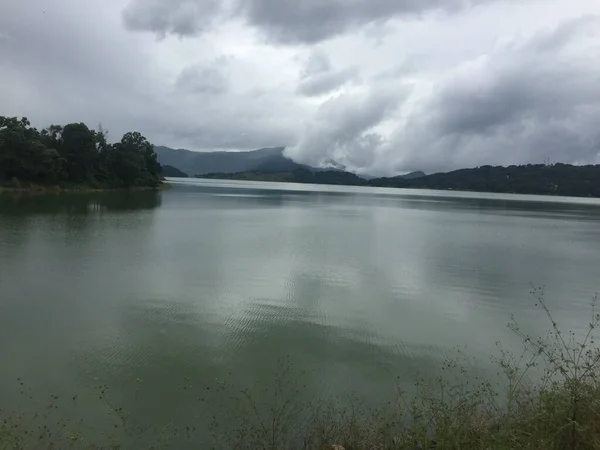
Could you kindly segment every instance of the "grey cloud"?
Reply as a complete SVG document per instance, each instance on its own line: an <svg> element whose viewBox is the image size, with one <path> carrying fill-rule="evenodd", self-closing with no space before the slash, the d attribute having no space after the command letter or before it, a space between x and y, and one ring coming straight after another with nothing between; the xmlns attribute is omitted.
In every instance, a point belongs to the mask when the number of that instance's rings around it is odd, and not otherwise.
<svg viewBox="0 0 600 450"><path fill-rule="evenodd" d="M312 52L306 61L305 66L301 73L301 80L296 92L308 97L323 95L343 86L349 82L357 80L359 75L359 71L357 67L349 67L339 70L334 69L328 56L322 51L317 50Z"/></svg>
<svg viewBox="0 0 600 450"><path fill-rule="evenodd" d="M253 91L238 93L229 91L219 96L215 101L206 101L205 97L198 101L198 97L183 93L163 98L158 109L154 113L152 122L145 121L151 131L150 137L157 143L196 150L225 150L234 149L247 150L264 147L283 146L295 140L294 127L290 126L299 113L289 98L283 95L276 95Z"/></svg>
<svg viewBox="0 0 600 450"><path fill-rule="evenodd" d="M268 129L257 132L256 128L259 120L238 122L233 130L230 124L236 118L232 115L226 117L221 114L222 120L210 120L201 118L193 122L189 121L171 122L165 122L157 123L153 130L155 134L154 138L156 142L167 143L171 146L196 150L229 150L233 149L246 150L276 146L284 146L293 139L293 135L287 128L275 125Z"/></svg>
<svg viewBox="0 0 600 450"><path fill-rule="evenodd" d="M304 68L302 72L302 78L306 78L326 72L330 72L332 68L330 59L325 52L316 50L318 51L313 51L307 60Z"/></svg>
<svg viewBox="0 0 600 450"><path fill-rule="evenodd" d="M429 99L423 102L410 118L406 127L397 131L386 157L396 160L396 170L421 170L432 171L488 164L540 163L547 159L566 163L597 162L600 149L600 83L597 75L600 71L600 62L588 56L600 52L600 35L597 31L587 42L581 39L582 26L589 30L590 18L566 23L521 44L509 44L490 55L464 65L438 83ZM553 52L538 50L552 46ZM596 25L600 25L600 20L595 18Z"/></svg>
<svg viewBox="0 0 600 450"><path fill-rule="evenodd" d="M306 96L318 96L329 92L342 86L348 82L356 79L359 73L357 67L352 67L341 70L329 72L311 77L302 81L298 88L297 92Z"/></svg>
<svg viewBox="0 0 600 450"><path fill-rule="evenodd" d="M37 125L46 126L52 123L75 121L86 121L91 127L109 117L121 119L113 131L117 133L135 125L135 114L145 115L151 100L139 109L148 82L146 62L140 53L117 28L91 26L103 10L103 5L87 4L83 7L79 1L66 0L55 7L46 9L46 1L25 0L18 2L0 2L0 29L8 38L0 42L0 77L3 81L0 91L0 97L5 113L29 116Z"/></svg>
<svg viewBox="0 0 600 450"><path fill-rule="evenodd" d="M413 75L418 72L423 64L419 57L412 55L402 59L401 61L391 68L383 71L377 74L374 78L376 81L383 80L391 80L405 77L409 75Z"/></svg>
<svg viewBox="0 0 600 450"><path fill-rule="evenodd" d="M318 166L325 158L331 158L352 168L368 167L372 164L376 156L374 152L383 139L374 129L378 125L394 112L407 95L408 88L391 91L385 88L374 88L366 93L346 93L332 98L323 103L313 119L308 123L301 139L296 145L286 149L286 154L297 161Z"/></svg>
<svg viewBox="0 0 600 450"><path fill-rule="evenodd" d="M270 95L259 93L245 86L238 86L236 94L227 89L231 61L219 59L212 63L191 66L180 74L174 86L163 67L158 67L145 47L140 46L140 37L123 29L119 9L108 11L109 6L116 6L116 2L92 2L83 4L78 0L63 0L44 12L46 0L22 0L18 2L0 2L0 29L8 38L0 40L0 96L1 114L28 116L35 126L44 127L54 123L85 122L93 128L100 122L109 130L109 139L117 141L124 132L135 130L141 132L155 143L198 149L247 149L286 144L294 140L293 125L299 121L300 111L289 94L272 89ZM199 95L213 95L220 92L219 102L199 101ZM195 90L198 95L189 95L187 89Z"/></svg>
<svg viewBox="0 0 600 450"><path fill-rule="evenodd" d="M396 108L385 102L386 96L393 92L393 84L378 93L376 89L368 96L349 93L327 101L308 125L298 144L287 151L289 155L302 162L317 164L325 157L335 159L355 170L388 175L415 170L431 172L488 164L509 164L538 163L548 160L570 163L600 163L600 96L600 61L592 56L600 53L600 19L587 17L567 22L525 40L513 40L500 45L491 53L460 64L437 79L424 97L423 92L411 101L405 120L399 121ZM381 124L398 122L390 134L381 131ZM394 77L381 76L374 85L393 83Z"/></svg>
<svg viewBox="0 0 600 450"><path fill-rule="evenodd" d="M558 26L552 30L546 30L538 33L525 44L525 47L534 52L555 51L572 42L574 37L580 37L588 33L594 33L598 24L598 17L593 15L587 15L568 21Z"/></svg>
<svg viewBox="0 0 600 450"><path fill-rule="evenodd" d="M250 23L265 31L268 36L276 41L284 43L314 43L359 27L376 22L386 23L390 18L406 15L416 15L434 10L455 11L464 9L474 4L482 3L486 0L330 0L326 1L320 0L245 0L244 5L244 11Z"/></svg>
<svg viewBox="0 0 600 450"><path fill-rule="evenodd" d="M205 30L219 14L226 10L228 14L244 18L247 23L260 29L271 40L282 43L315 43L363 26L376 23L382 24L397 16L417 15L436 10L451 12L463 10L475 5L494 0L246 0L233 0L231 5L215 0L132 0L123 12L124 22L130 29L155 32L160 36L171 34L186 36L196 35Z"/></svg>
<svg viewBox="0 0 600 450"><path fill-rule="evenodd" d="M73 121L102 122L115 140L125 131L139 130L156 143L198 149L246 149L278 145L292 145L287 152L302 163L317 164L330 157L354 169L381 175L420 169L428 172L484 164L511 164L543 161L548 157L558 162L600 162L600 59L600 29L597 18L586 17L534 35L530 40L514 39L494 49L484 50L478 45L464 47L459 41L451 58L441 58L434 48L438 22L419 22L420 32L428 41L417 48L417 68L404 66L396 47L383 48L399 37L396 31L377 49L355 37L327 42L302 67L287 67L294 51L252 42L238 46L234 34L226 36L223 43L214 39L156 41L150 37L128 32L122 25L167 34L190 35L200 33L232 12L231 1L217 4L209 0L131 0L123 13L123 0L90 1L64 0L47 9L47 0L0 1L0 103L6 114L29 116L36 126ZM281 42L312 42L406 13L466 8L476 1L411 1L355 0L322 2L281 0L259 18L259 7L271 4L266 0L249 0L236 14ZM192 64L201 55L215 55L215 51L236 53L234 60ZM236 22L222 32L248 34ZM465 53L471 58L475 51L488 51L487 55L464 62ZM318 108L319 98L301 98L329 93L329 98ZM414 91L401 82L404 77L416 83ZM349 64L361 64L360 84L358 74ZM187 63L183 56L192 54L195 58ZM330 61L324 49L337 57Z"/></svg>
<svg viewBox="0 0 600 450"><path fill-rule="evenodd" d="M224 70L224 63L217 63L213 65L195 65L185 68L179 75L175 83L177 88L186 92L192 93L213 95L222 94L228 91L229 87L229 80L227 75Z"/></svg>
<svg viewBox="0 0 600 450"><path fill-rule="evenodd" d="M9 5L8 2L0 4L0 32L6 37L0 41L1 63L32 69L44 67L52 68L46 75L50 78L55 70L61 71L61 75L73 80L85 77L101 78L105 77L108 82L125 82L128 76L130 64L139 64L139 56L134 53L123 52L109 53L104 46L117 43L112 39L87 27L85 17L93 16L93 11L79 13L75 7L71 11L73 20L65 20L58 9L44 9L43 2L38 6L35 0L24 0ZM127 61L131 61L118 72L114 68ZM112 62L113 66L105 64L106 59ZM65 7L70 8L69 1L65 1ZM80 22L78 18L85 18Z"/></svg>
<svg viewBox="0 0 600 450"><path fill-rule="evenodd" d="M151 31L162 37L168 34L174 34L182 36L189 36L199 34L211 25L213 21L220 11L222 0L132 0L123 11L122 15L124 23L129 29L139 31Z"/></svg>

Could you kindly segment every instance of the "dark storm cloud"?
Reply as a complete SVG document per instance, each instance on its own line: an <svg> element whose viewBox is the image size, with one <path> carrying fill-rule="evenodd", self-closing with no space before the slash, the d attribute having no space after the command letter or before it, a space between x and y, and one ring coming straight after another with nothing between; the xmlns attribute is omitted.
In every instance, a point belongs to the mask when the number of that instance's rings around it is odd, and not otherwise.
<svg viewBox="0 0 600 450"><path fill-rule="evenodd" d="M132 0L123 12L124 23L131 29L150 31L162 36L170 33L182 36L189 36L199 34L225 9L232 15L244 18L247 23L260 29L271 40L282 43L315 43L349 31L355 31L362 26L378 22L383 23L396 16L416 15L437 10L449 12L459 11L492 0L233 0L227 4L213 0Z"/></svg>

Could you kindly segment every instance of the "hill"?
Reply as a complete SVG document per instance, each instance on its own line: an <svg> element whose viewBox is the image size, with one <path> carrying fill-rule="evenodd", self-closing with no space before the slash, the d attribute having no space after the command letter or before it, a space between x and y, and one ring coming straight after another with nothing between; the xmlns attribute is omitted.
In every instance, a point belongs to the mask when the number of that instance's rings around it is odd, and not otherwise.
<svg viewBox="0 0 600 450"><path fill-rule="evenodd" d="M407 179L415 179L423 177L427 176L426 175L424 172L420 171L415 171L401 176L402 178Z"/></svg>
<svg viewBox="0 0 600 450"><path fill-rule="evenodd" d="M349 185L383 187L470 191L570 196L589 197L600 197L600 165L576 166L564 164L550 165L531 165L501 167L483 166L474 168L414 177L403 176L376 178L367 181L352 173L340 171L313 172L304 168L286 172L270 172L253 171L229 174L217 173L203 175L202 178L233 179L242 179L247 180Z"/></svg>
<svg viewBox="0 0 600 450"><path fill-rule="evenodd" d="M270 172L254 171L234 173L227 174L223 173L214 173L197 176L201 178L226 179L257 181L283 182L302 183L324 184L341 185L367 185L367 181L352 173L336 170L328 170L316 171L300 168L293 171L281 172Z"/></svg>
<svg viewBox="0 0 600 450"><path fill-rule="evenodd" d="M155 149L160 164L173 166L186 173L202 175L210 173L234 173L251 171L270 172L286 172L308 167L294 162L283 154L284 147L265 148L252 151L230 152L221 151L213 152L196 152L183 149L174 149L158 145Z"/></svg>
<svg viewBox="0 0 600 450"><path fill-rule="evenodd" d="M499 166L484 166L468 169L462 169L450 172L434 174L410 180L399 177L373 179L369 183L374 186L419 188L509 193L596 197L600 197L600 165L577 166L559 163L549 166L540 164L536 165L511 166L507 167Z"/></svg>
<svg viewBox="0 0 600 450"><path fill-rule="evenodd" d="M162 165L161 170L162 176L167 177L174 177L187 178L188 176L187 174L181 171L175 167L168 165Z"/></svg>

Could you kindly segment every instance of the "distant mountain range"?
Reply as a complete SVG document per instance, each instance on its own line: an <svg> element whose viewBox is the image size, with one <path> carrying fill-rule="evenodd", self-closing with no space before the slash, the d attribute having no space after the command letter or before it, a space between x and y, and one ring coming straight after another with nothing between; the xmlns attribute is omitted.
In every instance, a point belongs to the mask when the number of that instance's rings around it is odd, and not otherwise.
<svg viewBox="0 0 600 450"><path fill-rule="evenodd" d="M411 180L424 177L427 176L424 172L420 171L415 171L404 175L400 175L400 178L407 180Z"/></svg>
<svg viewBox="0 0 600 450"><path fill-rule="evenodd" d="M158 145L155 149L160 164L174 167L191 176L213 173L234 173L250 171L273 172L285 172L299 169L318 170L295 162L283 155L284 147L265 148L252 151L228 152L223 151L207 152L196 152L183 149L174 149Z"/></svg>
<svg viewBox="0 0 600 450"><path fill-rule="evenodd" d="M352 173L341 171L326 171L314 172L304 169L277 173L273 172L268 173L257 171L234 173L217 173L204 175L205 178L306 183L423 189L510 193L589 197L600 197L600 165L576 166L564 164L544 165L540 164L536 165L530 165L502 167L485 166L423 176L416 173L413 177L401 176L385 178L375 178L367 180Z"/></svg>
<svg viewBox="0 0 600 450"><path fill-rule="evenodd" d="M175 149L164 146L156 146L155 148L160 164L164 166L169 166L190 176L202 176L215 173L230 174L247 172L274 173L292 172L299 169L307 170L313 172L332 171L347 172L347 167L331 159L326 159L317 167L299 164L288 158L284 154L284 147L263 148L251 151L229 152L222 151L208 152L198 152L182 149ZM400 177L411 179L426 175L422 172L414 172ZM364 176L360 178L369 179L374 177Z"/></svg>
<svg viewBox="0 0 600 450"><path fill-rule="evenodd" d="M376 178L357 175L346 171L344 166L331 159L323 161L318 168L299 164L284 156L283 147L267 148L244 152L195 152L181 149L177 150L166 147L156 147L156 151L165 176L180 176L187 175L205 178L328 184L405 188L414 188L509 193L539 194L589 197L600 197L600 165L576 166L558 163L553 165L531 164L520 166L485 166L429 175L419 171L393 177Z"/></svg>

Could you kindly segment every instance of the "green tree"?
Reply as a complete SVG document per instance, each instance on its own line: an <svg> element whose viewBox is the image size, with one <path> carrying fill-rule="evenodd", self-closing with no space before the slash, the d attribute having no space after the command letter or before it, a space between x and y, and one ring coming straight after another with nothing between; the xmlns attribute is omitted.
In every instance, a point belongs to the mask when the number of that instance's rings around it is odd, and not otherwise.
<svg viewBox="0 0 600 450"><path fill-rule="evenodd" d="M70 181L79 182L88 182L93 180L94 171L97 169L98 156L94 131L89 129L84 123L75 123L66 125L63 129L61 135L62 141L62 145L59 150L67 162L67 171Z"/></svg>
<svg viewBox="0 0 600 450"><path fill-rule="evenodd" d="M24 117L20 119L16 118L0 117L0 179L35 179L37 175L38 170L36 166L38 162L37 160L42 154L44 147L35 139L38 133L35 129L30 127L30 122Z"/></svg>
<svg viewBox="0 0 600 450"><path fill-rule="evenodd" d="M98 131L90 130L84 123L73 123L65 126L53 125L39 132L33 128L27 118L7 117L0 116L0 183L15 183L14 179L18 180L18 185L27 184L72 184L99 187L158 186L161 181L161 168L157 161L153 145L139 133L126 133L119 143L112 145L108 143L106 131L100 126Z"/></svg>
<svg viewBox="0 0 600 450"><path fill-rule="evenodd" d="M107 154L107 167L123 185L142 186L158 186L160 183L160 166L157 161L156 153L154 151L154 146L143 136L138 132L131 132L125 134L119 143L114 144Z"/></svg>

